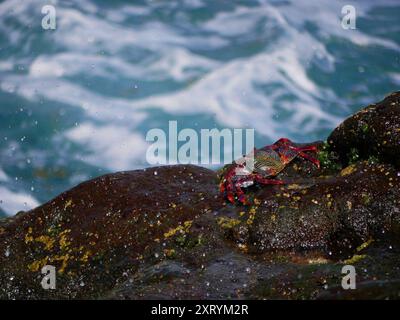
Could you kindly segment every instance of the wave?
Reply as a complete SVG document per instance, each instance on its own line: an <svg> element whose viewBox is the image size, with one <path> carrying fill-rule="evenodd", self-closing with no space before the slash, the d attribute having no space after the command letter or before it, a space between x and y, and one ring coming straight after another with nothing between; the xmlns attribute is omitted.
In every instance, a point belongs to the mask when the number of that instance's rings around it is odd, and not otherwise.
<svg viewBox="0 0 400 320"><path fill-rule="evenodd" d="M86 0L77 2L53 1L57 11L57 31L45 31L40 28L40 8L48 2L39 0L26 2L7 0L0 4L0 45L5 48L0 52L0 97L31 107L40 105L44 110L62 109L56 121L60 125L47 136L48 146L30 144L20 148L21 158L30 154L41 154L43 165L55 162L51 154L71 144L77 147L71 152L64 151L66 166L74 161L109 170L126 170L145 166L146 132L151 128L164 126L168 120L186 117L186 123L196 123L203 117L219 127L255 128L259 143L267 144L282 136L301 141L321 139L357 106L374 101L392 87L398 86L400 71L395 63L388 65L389 56L396 57L400 51L399 40L390 32L375 32L364 23L377 15L389 16L392 7L399 8L396 0L356 2L358 25L356 30L344 30L340 25L341 9L348 1L248 1L231 1L223 5L201 0L170 1L166 2L142 1L138 4L121 1L115 7ZM0 199L12 196L7 209L16 210L37 203L28 190L11 191L1 186ZM16 137L0 144L0 155L5 154L12 144L22 144ZM10 162L1 164L13 177L22 171ZM65 183L65 189L85 177L81 173L74 173ZM9 135L24 136L24 118L20 127L11 127ZM0 112L7 115L22 107L16 103L11 103ZM66 110L80 110L73 120L63 116ZM374 73L381 72L381 88L376 85L377 77L368 68L374 66ZM395 20L390 27L394 32L400 28ZM0 183L4 184L7 176L0 171ZM2 117L4 127L9 126L7 118ZM41 126L54 126L42 121ZM386 61L379 59L385 53Z"/></svg>
<svg viewBox="0 0 400 320"><path fill-rule="evenodd" d="M38 206L40 204L35 198L30 195L23 192L15 192L8 189L0 185L0 208L8 215L13 215L19 211L24 210L28 210Z"/></svg>

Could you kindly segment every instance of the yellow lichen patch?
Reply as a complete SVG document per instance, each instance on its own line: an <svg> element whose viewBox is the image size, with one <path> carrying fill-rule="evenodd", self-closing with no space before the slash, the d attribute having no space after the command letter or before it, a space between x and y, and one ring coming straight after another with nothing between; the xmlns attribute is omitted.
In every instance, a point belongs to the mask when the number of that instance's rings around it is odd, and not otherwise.
<svg viewBox="0 0 400 320"><path fill-rule="evenodd" d="M164 249L164 253L166 256L166 257L170 258L174 257L176 253L175 249Z"/></svg>
<svg viewBox="0 0 400 320"><path fill-rule="evenodd" d="M32 229L30 226L27 233L25 236L25 243L27 244L31 242L33 242L34 239L32 235Z"/></svg>
<svg viewBox="0 0 400 320"><path fill-rule="evenodd" d="M185 233L189 232L189 230L192 224L192 220L188 220L183 223L183 225L180 225L177 227L169 230L168 232L164 233L164 237L167 238L169 238L173 236L179 232L181 233Z"/></svg>
<svg viewBox="0 0 400 320"><path fill-rule="evenodd" d="M289 190L298 189L301 187L297 184L289 184L287 187Z"/></svg>
<svg viewBox="0 0 400 320"><path fill-rule="evenodd" d="M242 243L238 244L238 248L242 251L246 253L248 252L248 248L246 244L240 244Z"/></svg>
<svg viewBox="0 0 400 320"><path fill-rule="evenodd" d="M310 259L308 261L309 264L327 264L329 261L327 259L320 257L316 258Z"/></svg>
<svg viewBox="0 0 400 320"><path fill-rule="evenodd" d="M254 221L256 213L256 209L258 208L252 207L249 211L249 216L246 222L249 225L251 225Z"/></svg>
<svg viewBox="0 0 400 320"><path fill-rule="evenodd" d="M144 260L144 256L143 255L139 255L136 259L137 260Z"/></svg>
<svg viewBox="0 0 400 320"><path fill-rule="evenodd" d="M351 165L343 169L340 173L341 176L346 176L351 174L356 171L356 167L355 165Z"/></svg>
<svg viewBox="0 0 400 320"><path fill-rule="evenodd" d="M86 263L87 263L89 258L92 254L93 253L89 250L87 250L80 259L81 262Z"/></svg>
<svg viewBox="0 0 400 320"><path fill-rule="evenodd" d="M60 274L64 273L65 270L68 264L69 259L70 261L70 256L68 253L64 255L58 255L53 258L52 261L60 261L62 262L61 266L58 270L59 275Z"/></svg>
<svg viewBox="0 0 400 320"><path fill-rule="evenodd" d="M55 241L55 240L48 236L44 235L40 236L39 236L34 239L35 242L43 243L45 246L45 250L51 250L53 248Z"/></svg>
<svg viewBox="0 0 400 320"><path fill-rule="evenodd" d="M274 223L276 220L276 215L274 214L271 215L271 219Z"/></svg>
<svg viewBox="0 0 400 320"><path fill-rule="evenodd" d="M358 247L357 247L356 251L359 252L366 248L374 241L373 239L369 239L369 240L363 243Z"/></svg>
<svg viewBox="0 0 400 320"><path fill-rule="evenodd" d="M64 210L65 210L69 207L72 206L73 202L72 199L70 199L67 201L66 202L64 206Z"/></svg>
<svg viewBox="0 0 400 320"><path fill-rule="evenodd" d="M25 240L27 243L32 242L36 242L41 243L45 245L45 249L50 251L58 244L59 249L60 253L56 255L49 255L28 265L28 269L34 272L39 270L40 268L49 263L59 262L58 273L62 274L68 266L68 262L72 260L78 262L87 263L92 253L90 250L85 250L84 246L80 246L79 248L71 248L71 242L67 235L72 230L67 229L60 233L58 237L54 239L46 235L42 235L34 238L32 235L32 230L30 229L25 237Z"/></svg>
<svg viewBox="0 0 400 320"><path fill-rule="evenodd" d="M42 235L34 237L32 233L32 228L29 228L27 233L25 236L25 242L26 244L31 243L40 243L44 244L45 248L43 249L48 250L49 250L53 249L54 245L55 244L57 240L48 235ZM60 234L60 238L59 240L61 249L68 244L69 244L66 239L66 233L70 232L70 230L66 230ZM47 231L51 231L50 229Z"/></svg>
<svg viewBox="0 0 400 320"><path fill-rule="evenodd" d="M72 231L69 229L67 229L60 233L59 238L59 245L61 250L66 250L70 244L71 243L68 239L66 235Z"/></svg>
<svg viewBox="0 0 400 320"><path fill-rule="evenodd" d="M360 261L366 257L365 253L364 255L357 255L357 254L352 257L352 258L345 260L344 261L345 264L353 264L359 261Z"/></svg>
<svg viewBox="0 0 400 320"><path fill-rule="evenodd" d="M219 217L217 220L218 225L223 228L226 229L230 229L234 227L239 224L240 224L240 220L232 218L226 217Z"/></svg>
<svg viewBox="0 0 400 320"><path fill-rule="evenodd" d="M40 260L37 260L32 263L28 265L28 269L33 272L37 272L39 270L44 266L47 265L49 258L47 257L44 258Z"/></svg>
<svg viewBox="0 0 400 320"><path fill-rule="evenodd" d="M57 262L61 262L61 265L57 272L60 274L63 274L68 265L68 261L73 259L72 258L74 257L67 253L63 255L56 255L52 257L49 258L49 262L53 263L54 262L59 261Z"/></svg>

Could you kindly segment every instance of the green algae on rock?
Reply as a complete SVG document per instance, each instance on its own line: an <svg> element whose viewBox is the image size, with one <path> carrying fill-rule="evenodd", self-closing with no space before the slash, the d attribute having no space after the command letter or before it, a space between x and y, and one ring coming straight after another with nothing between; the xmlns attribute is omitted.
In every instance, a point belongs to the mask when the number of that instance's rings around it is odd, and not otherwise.
<svg viewBox="0 0 400 320"><path fill-rule="evenodd" d="M331 133L327 140L333 150L339 154L341 162L346 164L351 160L350 156L356 152L363 159L367 159L371 156L375 156L383 161L399 166L400 162L400 92L394 92L378 103L374 104L362 109L354 115L348 118Z"/></svg>

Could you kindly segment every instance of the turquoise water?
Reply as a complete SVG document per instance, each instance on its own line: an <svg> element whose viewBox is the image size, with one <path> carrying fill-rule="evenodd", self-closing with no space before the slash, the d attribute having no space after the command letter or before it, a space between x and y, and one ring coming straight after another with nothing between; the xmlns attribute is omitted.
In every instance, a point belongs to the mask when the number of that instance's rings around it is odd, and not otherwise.
<svg viewBox="0 0 400 320"><path fill-rule="evenodd" d="M0 4L0 214L11 214L34 207L82 181L109 172L146 167L146 132L153 128L168 128L168 120L177 120L179 128L255 128L257 146L268 144L283 136L299 141L323 139L343 119L364 105L380 100L388 93L400 88L400 1L281 1L207 1L203 0L171 1L27 1L7 0ZM54 5L57 15L57 30L42 30L41 7L50 3ZM355 5L357 16L355 31L341 28L341 7L348 4Z"/></svg>

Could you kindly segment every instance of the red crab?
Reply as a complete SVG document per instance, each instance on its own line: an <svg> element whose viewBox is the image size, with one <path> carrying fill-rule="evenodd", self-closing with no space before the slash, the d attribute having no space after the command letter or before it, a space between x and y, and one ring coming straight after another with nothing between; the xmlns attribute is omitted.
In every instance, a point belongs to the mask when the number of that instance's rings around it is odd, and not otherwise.
<svg viewBox="0 0 400 320"><path fill-rule="evenodd" d="M273 144L259 149L254 149L253 152L230 165L222 176L220 186L220 192L225 195L228 200L233 203L235 202L235 195L242 204L248 204L246 197L242 188L248 187L257 183L262 185L275 184L285 184L282 180L272 179L277 175L293 160L297 157L301 157L310 161L319 168L320 164L317 159L304 152L309 151L317 152L317 147L312 145L307 146L297 147L288 139L282 138ZM249 170L247 165L253 154L254 156L253 171Z"/></svg>

